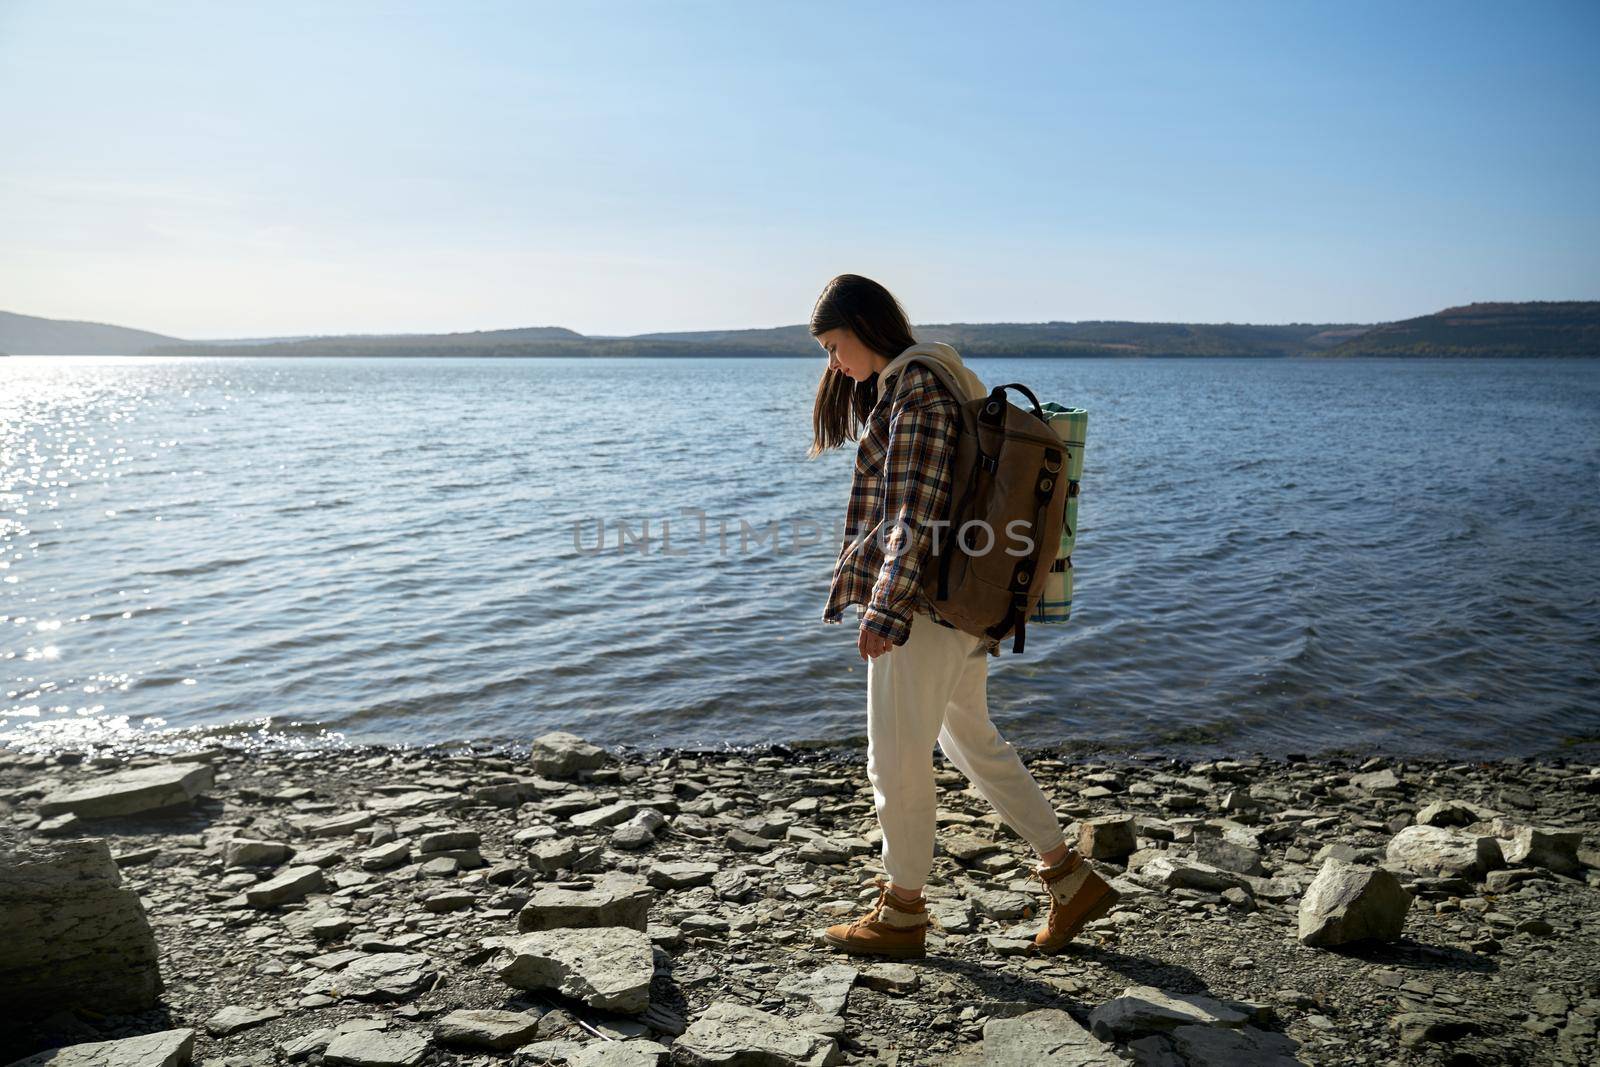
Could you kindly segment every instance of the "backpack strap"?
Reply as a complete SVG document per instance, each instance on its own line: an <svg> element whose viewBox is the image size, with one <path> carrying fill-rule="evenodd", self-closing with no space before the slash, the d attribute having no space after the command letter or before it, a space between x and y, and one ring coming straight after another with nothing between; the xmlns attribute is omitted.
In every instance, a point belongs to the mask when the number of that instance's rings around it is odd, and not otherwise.
<svg viewBox="0 0 1600 1067"><path fill-rule="evenodd" d="M945 386L959 407L965 400L964 390L940 361L932 357L919 353L911 356L895 374L894 389L891 399L891 407L898 397L904 382L904 370L913 363L926 367Z"/></svg>
<svg viewBox="0 0 1600 1067"><path fill-rule="evenodd" d="M1011 598L1005 617L990 630L991 636L1000 637L1014 624L1013 654L1018 654L1024 651L1029 591L1038 576L1034 573L1037 560L1032 556L1021 558L1014 567L1010 584ZM1036 532L1041 528L1053 493L1056 480L1063 472L1063 454L1061 450L1048 447L1044 451L1043 462L1036 475L1035 494L1037 506L1033 528Z"/></svg>

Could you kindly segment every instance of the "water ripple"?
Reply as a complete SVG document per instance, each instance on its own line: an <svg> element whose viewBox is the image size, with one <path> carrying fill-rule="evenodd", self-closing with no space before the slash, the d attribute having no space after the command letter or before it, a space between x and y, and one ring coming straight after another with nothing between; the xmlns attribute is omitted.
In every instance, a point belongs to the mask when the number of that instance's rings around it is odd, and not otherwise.
<svg viewBox="0 0 1600 1067"><path fill-rule="evenodd" d="M866 676L849 627L819 623L853 459L848 449L811 463L803 457L817 365L806 360L537 360L13 359L0 363L0 738L83 748L146 736L251 738L292 748L346 739L417 743L571 728L606 743L712 745L860 735ZM1087 740L1134 748L1529 753L1600 735L1595 665L1600 644L1600 508L1600 364L1539 362L973 361L985 380L1028 380L1042 395L1092 410L1072 623L1031 629L1027 655L991 661L990 708L1007 737L1024 744Z"/></svg>

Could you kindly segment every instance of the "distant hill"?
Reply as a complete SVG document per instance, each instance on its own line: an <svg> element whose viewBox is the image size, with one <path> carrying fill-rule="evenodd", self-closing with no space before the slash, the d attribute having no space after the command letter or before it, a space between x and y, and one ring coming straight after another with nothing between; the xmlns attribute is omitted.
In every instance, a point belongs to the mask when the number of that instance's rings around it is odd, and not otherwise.
<svg viewBox="0 0 1600 1067"><path fill-rule="evenodd" d="M405 355L424 354L405 350L419 348L474 348L556 341L584 341L584 335L563 327L546 326L443 334L362 334L216 340L179 341L151 349L147 354L207 354L199 350L225 350L227 355ZM382 351L361 351L370 348Z"/></svg>
<svg viewBox="0 0 1600 1067"><path fill-rule="evenodd" d="M259 342L247 345L180 343L151 348L151 354L212 354L278 356L636 356L812 356L819 351L804 324L762 329L649 333L624 337L590 337L555 327L434 335L350 336ZM932 324L915 327L920 340L945 341L971 356L1237 356L1282 357L1319 351L1369 327L1346 324L1246 325L1240 324L1163 324L1120 322Z"/></svg>
<svg viewBox="0 0 1600 1067"><path fill-rule="evenodd" d="M175 338L151 332L112 325L86 322L48 319L0 311L0 352L34 355L101 355L136 354L148 347L175 342Z"/></svg>
<svg viewBox="0 0 1600 1067"><path fill-rule="evenodd" d="M1113 321L925 324L914 327L919 340L948 342L968 356L1080 357L1507 356L1600 356L1600 302L1478 303L1379 327L1360 324L1198 324ZM347 335L190 341L109 325L51 320L0 312L0 349L18 353L49 355L137 354L219 356L613 357L729 356L744 357L816 356L819 350L803 324L757 329L663 332L624 336L587 336L564 327L544 326L441 334Z"/></svg>
<svg viewBox="0 0 1600 1067"><path fill-rule="evenodd" d="M1539 301L1514 303L1475 303L1372 328L1321 353L1328 357L1587 357L1600 356L1600 301L1568 302Z"/></svg>

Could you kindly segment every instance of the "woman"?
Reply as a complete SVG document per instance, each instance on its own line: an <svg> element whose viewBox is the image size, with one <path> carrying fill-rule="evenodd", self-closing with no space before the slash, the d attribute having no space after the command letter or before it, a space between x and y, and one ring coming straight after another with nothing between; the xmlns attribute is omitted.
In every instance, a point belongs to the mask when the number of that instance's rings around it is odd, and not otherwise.
<svg viewBox="0 0 1600 1067"><path fill-rule="evenodd" d="M951 463L960 426L958 403L986 393L981 382L949 344L917 344L900 304L883 286L862 276L844 274L830 281L815 305L809 330L828 357L814 402L812 458L859 436L846 528L823 619L838 623L847 605L858 606L858 652L867 663L868 775L874 789L886 879L875 879L880 896L865 917L826 929L824 943L850 954L921 957L930 917L921 891L931 868L937 803L931 752L934 742L1041 857L1032 872L1050 892L1050 914L1033 942L1040 951L1059 952L1086 923L1108 911L1118 896L1065 841L1052 806L1009 743L1001 738L987 715L987 661L1000 642L962 632L940 618L922 588L922 570L939 523L947 514L954 474ZM905 358L915 353L939 359L969 395L954 398L931 371Z"/></svg>

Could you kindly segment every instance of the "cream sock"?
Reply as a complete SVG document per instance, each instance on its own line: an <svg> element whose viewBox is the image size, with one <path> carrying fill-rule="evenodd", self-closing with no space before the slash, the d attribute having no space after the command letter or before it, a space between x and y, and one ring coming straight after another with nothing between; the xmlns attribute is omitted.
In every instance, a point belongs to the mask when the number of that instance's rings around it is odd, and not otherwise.
<svg viewBox="0 0 1600 1067"><path fill-rule="evenodd" d="M1071 900L1087 879L1090 872L1089 865L1085 862L1069 875L1049 883L1049 889L1051 894L1055 899L1064 903Z"/></svg>
<svg viewBox="0 0 1600 1067"><path fill-rule="evenodd" d="M894 907L886 901L880 909L879 920L887 925L903 928L910 928L926 924L928 920L926 910L914 913L906 912Z"/></svg>

